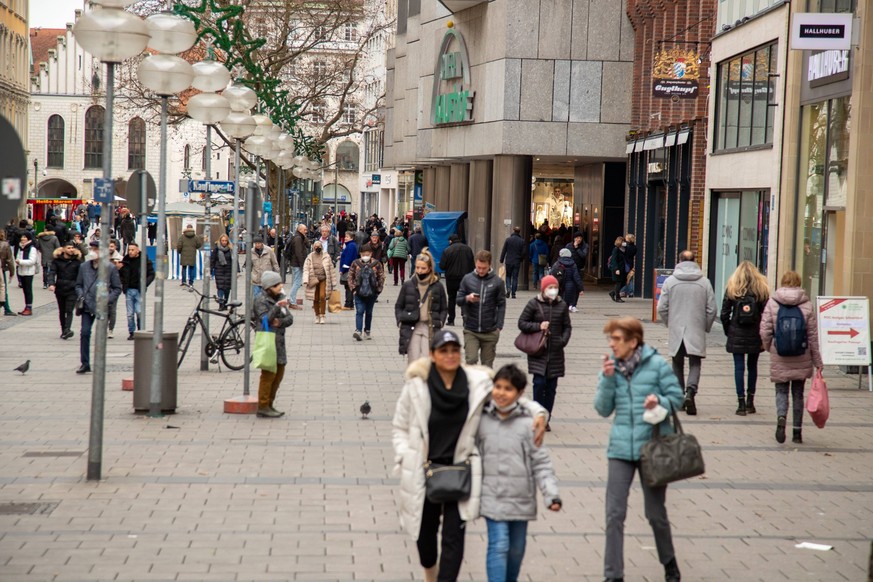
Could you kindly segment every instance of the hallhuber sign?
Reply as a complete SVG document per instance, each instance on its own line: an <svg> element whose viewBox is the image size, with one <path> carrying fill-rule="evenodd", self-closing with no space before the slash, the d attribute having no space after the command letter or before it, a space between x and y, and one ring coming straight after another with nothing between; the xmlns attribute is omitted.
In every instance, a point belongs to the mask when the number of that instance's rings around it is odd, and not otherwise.
<svg viewBox="0 0 873 582"><path fill-rule="evenodd" d="M432 121L434 125L468 123L473 121L473 104L475 93L470 87L471 75L468 52L462 35L450 25L442 42L437 58L433 87L432 110Z"/></svg>
<svg viewBox="0 0 873 582"><path fill-rule="evenodd" d="M797 13L792 18L792 25L791 48L802 50L851 50L851 45L853 13Z"/></svg>

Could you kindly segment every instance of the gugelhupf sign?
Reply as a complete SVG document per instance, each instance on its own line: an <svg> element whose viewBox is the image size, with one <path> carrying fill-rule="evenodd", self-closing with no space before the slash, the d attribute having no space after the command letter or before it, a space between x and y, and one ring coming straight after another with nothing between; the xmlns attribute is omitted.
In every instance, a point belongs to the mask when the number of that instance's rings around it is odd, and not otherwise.
<svg viewBox="0 0 873 582"><path fill-rule="evenodd" d="M463 37L450 23L438 53L434 76L432 102L432 121L434 125L443 125L469 123L473 121L473 107L475 91L471 89L471 75L468 51Z"/></svg>

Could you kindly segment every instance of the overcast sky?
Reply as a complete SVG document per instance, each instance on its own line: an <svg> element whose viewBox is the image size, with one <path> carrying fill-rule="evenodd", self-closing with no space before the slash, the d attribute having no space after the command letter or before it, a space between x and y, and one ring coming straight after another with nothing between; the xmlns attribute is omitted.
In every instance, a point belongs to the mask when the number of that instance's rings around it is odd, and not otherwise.
<svg viewBox="0 0 873 582"><path fill-rule="evenodd" d="M29 27L34 28L38 27L49 28L64 28L67 22L72 22L74 18L74 10L83 7L83 0L29 0Z"/></svg>

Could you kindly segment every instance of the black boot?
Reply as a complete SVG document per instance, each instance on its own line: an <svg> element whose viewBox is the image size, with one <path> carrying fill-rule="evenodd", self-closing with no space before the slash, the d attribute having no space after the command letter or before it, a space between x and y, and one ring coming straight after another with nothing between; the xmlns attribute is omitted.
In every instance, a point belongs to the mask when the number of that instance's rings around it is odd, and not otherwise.
<svg viewBox="0 0 873 582"><path fill-rule="evenodd" d="M738 397L738 407L736 411L736 415L741 416L746 416L747 412L747 408L745 400L743 397Z"/></svg>
<svg viewBox="0 0 873 582"><path fill-rule="evenodd" d="M695 399L696 394L689 390L686 394L685 400L683 404L683 408L688 415L692 416L697 415L697 411Z"/></svg>
<svg viewBox="0 0 873 582"><path fill-rule="evenodd" d="M611 291L610 290L609 295L614 302L616 301L615 291Z"/></svg>
<svg viewBox="0 0 873 582"><path fill-rule="evenodd" d="M746 400L746 412L749 414L755 414L756 410L754 404L754 394L748 394Z"/></svg>
<svg viewBox="0 0 873 582"><path fill-rule="evenodd" d="M779 416L777 420L777 426L775 436L777 442L781 444L785 442L786 437L785 433L786 421L786 416Z"/></svg>
<svg viewBox="0 0 873 582"><path fill-rule="evenodd" d="M795 429L797 428L793 429L793 437L792 441L793 443L802 444L802 429Z"/></svg>
<svg viewBox="0 0 873 582"><path fill-rule="evenodd" d="M665 578L666 582L681 582L681 576L675 556L671 561L664 565L665 569Z"/></svg>

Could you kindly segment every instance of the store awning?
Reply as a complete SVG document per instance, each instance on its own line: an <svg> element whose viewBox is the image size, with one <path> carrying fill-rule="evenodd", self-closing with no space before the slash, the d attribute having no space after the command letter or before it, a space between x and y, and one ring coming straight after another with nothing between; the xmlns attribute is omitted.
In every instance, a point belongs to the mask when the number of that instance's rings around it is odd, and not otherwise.
<svg viewBox="0 0 873 582"><path fill-rule="evenodd" d="M657 134L659 135L650 136L645 139L644 151L647 151L657 149L664 147L664 142L665 134Z"/></svg>
<svg viewBox="0 0 873 582"><path fill-rule="evenodd" d="M679 132L677 139L677 145L681 145L687 143L691 133L691 129L684 129Z"/></svg>
<svg viewBox="0 0 873 582"><path fill-rule="evenodd" d="M676 145L677 134L678 133L674 131L667 134L664 145L666 147L672 147Z"/></svg>
<svg viewBox="0 0 873 582"><path fill-rule="evenodd" d="M629 154L633 153L635 150L636 141L629 141L628 143L627 141L626 153Z"/></svg>

